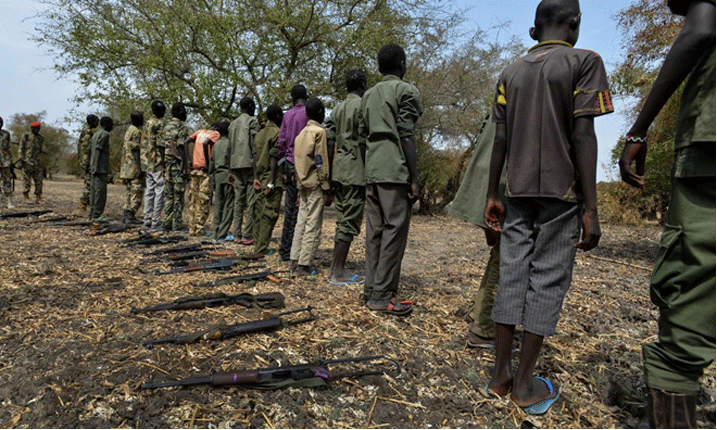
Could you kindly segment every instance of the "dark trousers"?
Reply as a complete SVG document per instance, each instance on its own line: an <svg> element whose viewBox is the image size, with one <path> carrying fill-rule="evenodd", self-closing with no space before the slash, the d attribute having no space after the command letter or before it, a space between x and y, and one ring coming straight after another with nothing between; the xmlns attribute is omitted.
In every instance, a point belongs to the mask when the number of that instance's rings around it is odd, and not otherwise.
<svg viewBox="0 0 717 430"><path fill-rule="evenodd" d="M105 208L107 197L107 188L108 174L93 174L91 181L91 187L89 213L89 218L94 219L99 218L103 213Z"/></svg>
<svg viewBox="0 0 717 430"><path fill-rule="evenodd" d="M411 207L408 200L409 185L405 184L367 184L365 209L366 219L366 281L364 287L365 300L384 301L389 300L397 293L402 261L407 241L410 223Z"/></svg>
<svg viewBox="0 0 717 430"><path fill-rule="evenodd" d="M285 215L282 232L279 253L282 259L286 261L290 259L290 255L296 223L298 215L298 208L297 199L298 193L294 165L287 161L283 163L286 179L284 183L284 188L286 193L285 204Z"/></svg>

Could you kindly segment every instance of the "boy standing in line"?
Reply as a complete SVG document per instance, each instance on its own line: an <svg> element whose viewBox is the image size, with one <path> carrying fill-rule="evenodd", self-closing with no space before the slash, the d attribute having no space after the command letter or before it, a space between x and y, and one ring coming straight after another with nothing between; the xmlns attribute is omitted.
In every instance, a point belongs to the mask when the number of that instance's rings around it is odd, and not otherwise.
<svg viewBox="0 0 717 430"><path fill-rule="evenodd" d="M90 172L92 175L89 212L89 220L99 220L103 213L105 208L107 197L107 183L110 170L109 165L109 147L110 133L113 128L113 120L109 117L104 116L100 120L100 129L94 133L90 141L91 152L90 163Z"/></svg>
<svg viewBox="0 0 717 430"><path fill-rule="evenodd" d="M281 108L276 105L271 105L266 110L266 124L257 135L255 140L257 179L254 184L254 190L256 197L254 208L254 257L258 259L267 252L273 229L279 216L283 189L282 175L277 171L278 156L278 137L283 115Z"/></svg>
<svg viewBox="0 0 717 430"><path fill-rule="evenodd" d="M208 171L209 157L211 153L212 145L221 138L217 130L218 123L215 123L208 129L199 130L190 135L185 142L187 149L190 142L194 142L192 157L190 176L190 186L188 192L188 199L189 203L188 214L188 222L189 234L193 236L199 236L204 235L204 227L209 213L211 202L211 186Z"/></svg>
<svg viewBox="0 0 717 430"><path fill-rule="evenodd" d="M147 121L142 137L141 159L142 165L142 171L146 172L146 183L144 199L144 228L161 231L161 215L163 204L164 182L164 160L163 149L159 142L161 138L164 126L163 118L167 109L161 100L154 100L150 106L154 117Z"/></svg>
<svg viewBox="0 0 717 430"><path fill-rule="evenodd" d="M166 231L180 231L182 227L182 214L184 206L184 196L186 184L186 178L188 178L188 153L185 142L189 134L189 129L185 122L187 117L186 109L183 103L179 102L174 104L171 109L172 117L171 121L165 125L161 141L163 149L165 164L165 186L166 196L165 200L163 228Z"/></svg>
<svg viewBox="0 0 717 430"><path fill-rule="evenodd" d="M511 399L528 414L544 414L560 395L559 388L548 379L532 376L545 337L554 334L563 300L570 285L576 249L589 250L597 246L601 235L598 219L595 179L596 175L597 141L594 131L594 117L612 112L604 63L596 52L572 48L578 38L581 16L578 0L543 0L537 7L534 27L530 29L530 36L539 43L528 51L527 55L506 67L499 78L493 116L496 126L485 215L486 224L497 233L502 231L500 259L500 282L492 314L496 327L496 355L492 378L486 388L500 396L510 392ZM510 363L515 326L522 323L524 331L519 364L514 374ZM507 157L507 213L498 195L500 174ZM500 221L505 217L502 229Z"/></svg>
<svg viewBox="0 0 717 430"><path fill-rule="evenodd" d="M333 255L328 278L331 285L361 284L366 280L357 274L348 273L345 269L345 264L353 237L359 234L364 212L365 198L365 144L359 144L358 127L358 116L361 103L361 98L366 90L366 75L362 70L354 69L348 72L346 76L347 99L338 105L331 113L326 125L327 137L330 157L333 157L331 173L333 183L336 187L334 199L337 216Z"/></svg>
<svg viewBox="0 0 717 430"><path fill-rule="evenodd" d="M416 123L422 113L420 92L413 85L402 81L406 71L406 56L403 48L395 44L383 45L378 54L378 66L383 79L363 95L359 115L359 135L366 144L366 277L364 289L365 304L369 310L401 316L409 314L413 308L412 301L396 299L402 262L409 231L411 208L419 196L419 189L415 141Z"/></svg>
<svg viewBox="0 0 717 430"><path fill-rule="evenodd" d="M23 195L25 199L29 199L29 193L31 189L31 181L34 181L35 189L36 203L40 204L43 188L44 168L41 157L43 150L44 137L40 133L41 124L36 121L30 124L31 129L31 133L25 133L21 138L19 143L20 147L20 160L22 160L23 182Z"/></svg>
<svg viewBox="0 0 717 430"><path fill-rule="evenodd" d="M214 234L213 238L216 242L226 240L233 220L234 200L234 189L228 180L230 167L228 129L229 129L229 123L225 121L219 124L217 128L220 137L213 147L209 163L209 174L211 182L214 184L214 218L213 222L214 230Z"/></svg>
<svg viewBox="0 0 717 430"><path fill-rule="evenodd" d="M283 168L285 182L284 187L286 192L285 205L285 214L279 250L280 255L283 261L289 261L295 227L297 221L298 207L296 176L295 170L294 147L295 139L307 124L308 120L304 104L307 98L307 90L303 85L298 84L291 88L291 95L293 107L285 113L280 130L278 141L280 159L278 164Z"/></svg>
<svg viewBox="0 0 717 430"><path fill-rule="evenodd" d="M241 115L233 121L229 127L230 153L231 168L229 178L229 183L233 184L235 201L234 212L234 221L235 225L234 236L236 242L246 245L253 245L253 213L254 199L253 184L256 177L256 161L254 151L254 139L259 130L259 124L255 116L255 104L253 98L245 97L240 100Z"/></svg>
<svg viewBox="0 0 717 430"><path fill-rule="evenodd" d="M84 185L85 187L81 196L80 201L76 210L76 215L84 215L89 205L91 181L91 175L89 171L90 157L91 150L89 142L93 134L96 130L99 124L99 119L94 113L86 116L86 123L83 127L78 140L77 153L79 166L83 174Z"/></svg>
<svg viewBox="0 0 717 430"><path fill-rule="evenodd" d="M2 117L0 117L0 171L2 179L2 192L7 201L7 208L12 209L15 207L12 201L13 187L13 175L14 171L13 158L11 147L11 137L9 132L2 129L4 123Z"/></svg>
<svg viewBox="0 0 717 430"><path fill-rule="evenodd" d="M643 345L643 362L648 393L647 406L648 419L653 428L694 428L696 424L695 410L700 390L699 378L715 358L715 0L671 0L666 3L674 14L685 16L684 25L673 44L639 115L626 138L626 144L619 163L622 179L633 187L643 188L648 128L664 105L685 79L686 83L681 97L675 141L675 159L672 174L671 200L661 241L661 249L650 283L650 297L660 311L658 340ZM636 172L632 172L632 160L636 161Z"/></svg>
<svg viewBox="0 0 717 430"><path fill-rule="evenodd" d="M138 222L135 215L142 203L144 181L140 167L140 156L141 128L144 123L142 112L135 111L130 114L131 124L125 133L122 154L122 162L120 174L120 179L125 180L126 192L126 200L123 209L124 213L123 220L124 225Z"/></svg>
<svg viewBox="0 0 717 430"><path fill-rule="evenodd" d="M317 275L316 269L312 265L313 256L319 244L322 227L323 213L324 206L330 206L332 199L330 188L326 131L319 125L324 121L325 113L323 103L317 98L311 98L306 103L306 113L309 119L307 124L295 140L294 152L296 172L296 181L301 202L299 206L299 212L291 249L291 271L295 270L298 276Z"/></svg>

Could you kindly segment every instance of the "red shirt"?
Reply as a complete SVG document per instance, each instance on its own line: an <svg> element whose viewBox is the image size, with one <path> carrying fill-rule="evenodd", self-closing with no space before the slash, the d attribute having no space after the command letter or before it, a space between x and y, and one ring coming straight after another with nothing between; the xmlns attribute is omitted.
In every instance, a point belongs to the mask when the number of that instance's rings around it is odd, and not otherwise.
<svg viewBox="0 0 717 430"><path fill-rule="evenodd" d="M193 151L193 169L203 169L206 165L206 161L204 156L203 145L208 138L213 142L219 141L220 135L218 131L205 129L203 130L199 130L193 133L190 137L195 143ZM208 150L209 155L211 155L211 145Z"/></svg>

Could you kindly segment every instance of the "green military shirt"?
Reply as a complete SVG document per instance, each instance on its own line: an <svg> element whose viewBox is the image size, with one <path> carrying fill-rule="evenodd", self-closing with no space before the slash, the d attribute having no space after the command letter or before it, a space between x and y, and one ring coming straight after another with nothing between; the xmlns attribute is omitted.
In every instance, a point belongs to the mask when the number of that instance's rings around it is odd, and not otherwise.
<svg viewBox="0 0 717 430"><path fill-rule="evenodd" d="M110 133L101 128L96 132L95 132L90 140L91 153L90 170L91 174L96 175L109 174L109 160L110 156L109 151L109 147Z"/></svg>
<svg viewBox="0 0 717 430"><path fill-rule="evenodd" d="M141 132L135 125L130 125L124 136L124 141L122 153L120 175L120 179L136 179L140 173L140 152Z"/></svg>
<svg viewBox="0 0 717 430"><path fill-rule="evenodd" d="M229 155L229 140L226 136L222 136L214 145L210 157L209 169L208 171L211 178L212 176L214 184L223 184L228 182L229 168L230 164Z"/></svg>
<svg viewBox="0 0 717 430"><path fill-rule="evenodd" d="M181 168L186 167L181 165L183 160L182 153L184 150L184 143L190 134L189 129L185 122L180 120L177 118L172 118L169 122L165 124L162 137L160 141L160 145L165 147L165 162L168 164L179 164Z"/></svg>
<svg viewBox="0 0 717 430"><path fill-rule="evenodd" d="M164 126L164 120L161 118L153 117L147 121L142 138L141 159L142 171L153 173L161 172L164 168L160 151L160 141Z"/></svg>
<svg viewBox="0 0 717 430"><path fill-rule="evenodd" d="M41 134L25 133L21 139L20 143L21 151L21 158L27 166L36 166L41 167L41 156L43 151L42 146L44 142L44 138Z"/></svg>
<svg viewBox="0 0 717 430"><path fill-rule="evenodd" d="M361 97L351 92L345 100L333 109L326 123L327 140L335 140L335 150L332 173L332 179L344 185L364 186L366 182L364 157L365 153L365 146L359 144L358 128L359 112L361 104Z"/></svg>
<svg viewBox="0 0 717 430"><path fill-rule="evenodd" d="M10 167L13 162L11 146L11 136L9 132L5 130L0 130L0 167Z"/></svg>
<svg viewBox="0 0 717 430"><path fill-rule="evenodd" d="M90 129L88 125L84 125L79 137L78 142L77 155L78 153L78 161L79 165L83 172L89 171L90 154L91 150L89 143L92 136L96 129Z"/></svg>
<svg viewBox="0 0 717 430"><path fill-rule="evenodd" d="M367 91L362 98L359 114L359 134L361 141L366 141L366 183L391 183L408 184L410 180L407 162L403 152L401 141L402 137L410 137L415 135L417 121L422 113L420 94L416 87L403 81L395 75L385 75L383 80Z"/></svg>
<svg viewBox="0 0 717 430"><path fill-rule="evenodd" d="M230 124L229 131L231 169L251 168L254 150L250 144L250 137L256 136L259 131L259 125L256 117L243 113Z"/></svg>
<svg viewBox="0 0 717 430"><path fill-rule="evenodd" d="M258 178L261 182L262 186L266 186L269 182L271 178L271 158L279 159L278 146L278 137L280 129L272 121L267 121L266 126L260 130L255 139L255 149L257 157L256 169ZM277 168L275 173L274 186L279 187L283 186L282 176Z"/></svg>

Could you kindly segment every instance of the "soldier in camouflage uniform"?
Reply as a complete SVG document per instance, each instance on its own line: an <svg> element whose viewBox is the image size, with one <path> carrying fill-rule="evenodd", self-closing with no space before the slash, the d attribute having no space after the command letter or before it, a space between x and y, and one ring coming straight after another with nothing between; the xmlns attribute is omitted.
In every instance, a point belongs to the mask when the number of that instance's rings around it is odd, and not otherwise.
<svg viewBox="0 0 717 430"><path fill-rule="evenodd" d="M77 209L78 214L84 214L89 204L90 195L91 175L89 171L90 159L90 147L89 142L93 134L96 130L99 124L99 118L95 115L91 114L86 117L86 124L83 128L79 137L77 150L78 158L78 163L83 176L85 187Z"/></svg>
<svg viewBox="0 0 717 430"><path fill-rule="evenodd" d="M172 119L164 128L161 144L164 148L165 160L165 197L163 227L165 231L182 230L182 213L184 205L184 194L186 186L186 181L189 176L188 167L188 157L185 142L189 135L189 130L185 122L187 114L184 105L180 102L172 105Z"/></svg>
<svg viewBox="0 0 717 430"><path fill-rule="evenodd" d="M90 172L92 176L89 211L89 220L100 220L104 211L107 198L107 184L110 171L109 163L110 155L110 133L113 128L113 120L109 117L101 117L100 123L101 129L95 132L90 141L91 154L90 159Z"/></svg>
<svg viewBox="0 0 717 430"><path fill-rule="evenodd" d="M123 222L125 224L135 223L138 221L135 216L142 203L142 199L144 192L144 178L141 171L140 152L140 146L142 134L140 130L144 123L142 112L134 111L130 116L132 124L125 133L122 154L122 161L120 173L120 179L124 180L126 187L126 201L123 209L124 213Z"/></svg>
<svg viewBox="0 0 717 430"><path fill-rule="evenodd" d="M20 160L22 164L24 189L23 192L24 199L29 199L29 193L31 189L31 181L34 181L35 189L36 203L40 202L42 194L42 189L44 173L44 167L41 161L41 156L43 149L44 138L39 132L42 125L38 122L31 122L31 133L25 133L20 140Z"/></svg>
<svg viewBox="0 0 717 430"><path fill-rule="evenodd" d="M151 106L154 117L148 120L145 126L141 142L141 169L146 175L146 185L144 199L144 228L157 231L161 229L160 221L163 201L164 185L164 148L159 144L161 139L164 126L164 116L167 109L161 100L155 100Z"/></svg>
<svg viewBox="0 0 717 430"><path fill-rule="evenodd" d="M10 132L1 129L4 124L3 120L0 116L0 171L2 178L2 192L6 199L8 209L15 208L12 202L13 186L13 164L11 146L10 148L11 140Z"/></svg>

